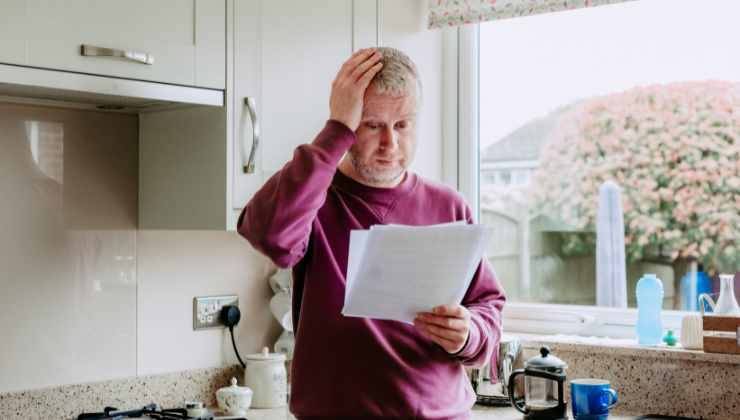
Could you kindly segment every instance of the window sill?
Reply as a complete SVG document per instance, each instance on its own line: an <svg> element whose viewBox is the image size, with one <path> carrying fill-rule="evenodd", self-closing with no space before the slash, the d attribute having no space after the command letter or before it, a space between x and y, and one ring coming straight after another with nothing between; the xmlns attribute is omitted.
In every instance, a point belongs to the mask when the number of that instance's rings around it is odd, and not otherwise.
<svg viewBox="0 0 740 420"><path fill-rule="evenodd" d="M540 335L565 334L571 336L598 336L629 339L634 336L635 326L637 322L637 308L618 308L591 306L518 302L506 303L503 313L504 323L507 327L507 331L514 331L531 334ZM661 316L663 323L663 328L672 330L680 336L681 320L688 312L669 310L661 310Z"/></svg>
<svg viewBox="0 0 740 420"><path fill-rule="evenodd" d="M664 344L655 347L641 346L633 339L597 337L591 337L561 334L547 335L516 333L512 333L506 335L518 338L524 349L536 350L543 345L550 346L553 352L564 351L593 355L598 354L605 354L646 358L653 358L665 360L685 360L699 362L721 363L735 365L740 365L740 356L734 354L708 353L698 350L683 349L678 343L675 347L670 347Z"/></svg>

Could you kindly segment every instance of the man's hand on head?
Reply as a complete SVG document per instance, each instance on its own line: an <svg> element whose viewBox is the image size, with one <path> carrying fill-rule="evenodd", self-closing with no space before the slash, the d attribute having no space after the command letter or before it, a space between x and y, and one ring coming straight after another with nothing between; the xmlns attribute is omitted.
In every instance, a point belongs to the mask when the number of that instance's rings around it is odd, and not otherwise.
<svg viewBox="0 0 740 420"><path fill-rule="evenodd" d="M332 84L330 103L330 118L343 123L354 132L359 126L362 117L364 94L372 79L382 67L382 56L379 51L370 48L358 50L343 64Z"/></svg>
<svg viewBox="0 0 740 420"><path fill-rule="evenodd" d="M414 324L421 334L442 347L446 351L451 354L461 351L467 342L470 326L470 312L463 305L443 305L432 308L432 312L423 312L418 314L414 320Z"/></svg>

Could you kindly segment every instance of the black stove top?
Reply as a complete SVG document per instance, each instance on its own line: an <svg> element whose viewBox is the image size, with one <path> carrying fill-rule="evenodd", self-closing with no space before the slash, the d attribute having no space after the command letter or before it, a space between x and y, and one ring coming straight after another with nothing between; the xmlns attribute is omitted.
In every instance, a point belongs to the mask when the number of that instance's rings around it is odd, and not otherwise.
<svg viewBox="0 0 740 420"><path fill-rule="evenodd" d="M185 408L160 409L156 404L150 404L140 408L129 410L120 410L114 407L105 407L102 412L88 413L83 413L77 416L77 420L87 420L110 419L120 420L132 418L157 419L162 420L216 420L220 419L247 420L247 417L215 417L211 414L199 417L189 417Z"/></svg>
<svg viewBox="0 0 740 420"><path fill-rule="evenodd" d="M169 420L186 419L194 419L187 415L187 410L178 408L172 409L161 409L155 404L150 404L138 409L128 410L120 410L114 407L105 407L102 412L90 413L83 413L77 416L77 420L117 419L134 418L145 418ZM207 420L201 417L200 420ZM213 419L212 416L208 418Z"/></svg>

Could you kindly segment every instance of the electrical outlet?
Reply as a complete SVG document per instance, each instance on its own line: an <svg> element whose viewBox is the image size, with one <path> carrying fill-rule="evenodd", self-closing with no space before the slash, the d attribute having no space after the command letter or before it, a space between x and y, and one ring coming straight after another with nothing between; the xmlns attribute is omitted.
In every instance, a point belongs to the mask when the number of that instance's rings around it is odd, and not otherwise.
<svg viewBox="0 0 740 420"><path fill-rule="evenodd" d="M222 296L216 296L194 297L193 302L193 329L196 330L218 328L225 328L218 317L223 306L230 305L234 305L238 307L238 297L235 295L226 295Z"/></svg>

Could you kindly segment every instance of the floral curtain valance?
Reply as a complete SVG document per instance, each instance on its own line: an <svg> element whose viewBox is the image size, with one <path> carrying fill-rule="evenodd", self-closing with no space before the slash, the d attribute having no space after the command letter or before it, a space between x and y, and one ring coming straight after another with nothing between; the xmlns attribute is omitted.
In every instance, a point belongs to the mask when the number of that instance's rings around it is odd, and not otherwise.
<svg viewBox="0 0 740 420"><path fill-rule="evenodd" d="M472 23L553 12L625 2L635 0L429 0L428 25L430 29L451 26L455 26Z"/></svg>

